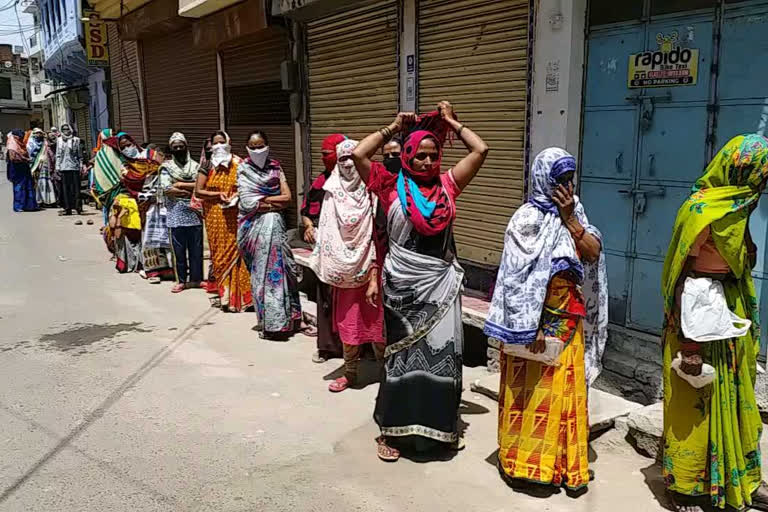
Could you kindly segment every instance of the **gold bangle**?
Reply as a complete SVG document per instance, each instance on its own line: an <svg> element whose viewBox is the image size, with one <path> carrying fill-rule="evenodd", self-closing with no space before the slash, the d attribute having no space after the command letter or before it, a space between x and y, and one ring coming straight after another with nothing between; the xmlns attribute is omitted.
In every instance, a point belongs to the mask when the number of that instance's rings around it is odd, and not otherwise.
<svg viewBox="0 0 768 512"><path fill-rule="evenodd" d="M460 137L461 137L461 134L465 126L463 125L465 124L461 124L457 130L456 131L457 136Z"/></svg>

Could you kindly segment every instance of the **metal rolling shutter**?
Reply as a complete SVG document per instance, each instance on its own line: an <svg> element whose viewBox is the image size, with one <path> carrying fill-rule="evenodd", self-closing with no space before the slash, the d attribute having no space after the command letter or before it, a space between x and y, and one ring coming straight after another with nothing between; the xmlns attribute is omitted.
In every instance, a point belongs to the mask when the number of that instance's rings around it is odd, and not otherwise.
<svg viewBox="0 0 768 512"><path fill-rule="evenodd" d="M294 206L286 211L286 221L290 227L295 227L297 216L296 197L298 193L296 186L295 141L294 125L291 119L289 101L290 93L282 90L280 70L281 62L289 58L288 35L281 29L276 28L266 31L253 39L234 47L222 49L220 53L223 73L224 87L226 129L232 140L233 152L247 157L246 145L248 134L255 129L263 129L269 137L271 155L280 161L294 197Z"/></svg>
<svg viewBox="0 0 768 512"><path fill-rule="evenodd" d="M111 22L108 26L108 39L110 59L112 115L113 128L118 129L130 134L140 141L143 139L143 128L139 92L139 83L137 57L137 43L133 41L120 41L117 26Z"/></svg>
<svg viewBox="0 0 768 512"><path fill-rule="evenodd" d="M522 202L524 193L524 163L528 82L529 0L420 0L418 17L419 71L419 112L433 111L440 100L445 99L453 103L461 121L481 136L490 148L489 156L478 175L457 201L459 211L455 226L455 233L460 258L474 262L498 266L503 248L504 232L511 215ZM443 167L448 168L466 153L462 142L446 149Z"/></svg>
<svg viewBox="0 0 768 512"><path fill-rule="evenodd" d="M332 133L342 133L353 139L359 140L392 121L398 110L398 47L397 43L398 7L394 0L387 0L315 20L308 24L308 53L311 155L314 173L322 169L320 163L320 148L323 138Z"/></svg>
<svg viewBox="0 0 768 512"><path fill-rule="evenodd" d="M185 134L192 154L197 159L204 140L219 128L218 76L215 50L199 50L193 46L191 29L178 32L143 41L142 52L147 115L149 132L149 141L164 146L173 132L179 131Z"/></svg>

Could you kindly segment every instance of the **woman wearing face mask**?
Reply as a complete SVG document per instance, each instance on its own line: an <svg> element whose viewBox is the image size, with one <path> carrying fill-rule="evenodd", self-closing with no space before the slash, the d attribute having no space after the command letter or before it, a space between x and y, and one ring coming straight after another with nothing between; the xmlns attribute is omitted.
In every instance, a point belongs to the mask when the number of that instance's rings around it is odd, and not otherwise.
<svg viewBox="0 0 768 512"><path fill-rule="evenodd" d="M215 304L230 312L242 312L253 305L249 270L237 246L238 213L237 168L242 160L231 153L230 137L224 132L216 131L211 138L211 154L209 168L201 166L196 180L195 196L204 202L204 219L216 281L215 288L208 291L216 294Z"/></svg>
<svg viewBox="0 0 768 512"><path fill-rule="evenodd" d="M336 165L337 161L336 147L347 138L341 134L331 134L324 139L321 146L321 157L323 162L324 170L313 182L303 201L301 212L304 229L304 240L313 246L316 242L316 227L319 221L325 194L324 186ZM332 288L319 280L316 292L317 314L317 350L313 355L312 360L316 363L322 363L330 359L343 357L343 347L333 320Z"/></svg>
<svg viewBox="0 0 768 512"><path fill-rule="evenodd" d="M317 241L310 259L310 266L321 281L331 287L334 316L332 320L342 342L345 366L345 374L328 385L331 392L341 392L356 383L359 363L363 345L371 343L377 360L381 361L384 355L383 310L379 293L379 265L375 241L374 216L377 200L367 189L356 169L351 153L357 145L357 141L346 140L337 145L337 163L333 171L324 184L325 195L317 232Z"/></svg>
<svg viewBox="0 0 768 512"><path fill-rule="evenodd" d="M56 168L62 179L62 196L63 210L62 215L71 215L74 209L78 214L82 214L82 206L80 196L80 174L83 158L81 148L81 142L79 137L75 136L71 127L68 123L61 126L60 134L56 149Z"/></svg>
<svg viewBox="0 0 768 512"><path fill-rule="evenodd" d="M34 178L36 186L36 200L40 206L49 208L56 206L56 196L52 179L51 181L52 168L55 163L55 152L51 160L52 150L44 132L39 129L34 129L26 149L30 150L30 157L32 161L32 174Z"/></svg>
<svg viewBox="0 0 768 512"><path fill-rule="evenodd" d="M601 234L588 222L584 207L574 193L575 158L560 148L547 148L534 159L530 175L530 199L512 217L506 230L505 247L491 306L484 333L502 342L500 393L499 397L498 464L506 478L579 490L589 483L587 387L599 376L603 351L607 337L608 305L606 270L601 254ZM539 353L550 357L547 363L535 359Z"/></svg>
<svg viewBox="0 0 768 512"><path fill-rule="evenodd" d="M456 214L456 199L478 172L487 155L488 147L475 133L456 120L451 104L445 101L438 104L438 111L418 117L408 113L400 113L392 124L366 137L352 153L356 167L362 178L383 204L388 216L389 251L384 261L383 282L387 340L385 374L379 390L374 417L383 433L378 440L378 456L385 461L396 461L401 453L393 444L421 451L443 443L459 449L458 410L462 389L462 359L463 327L461 317L461 290L463 271L457 261L452 229ZM415 125L403 144L400 172L394 174L370 159L393 135ZM442 145L450 131L467 146L468 154L446 173L441 173Z"/></svg>
<svg viewBox="0 0 768 512"><path fill-rule="evenodd" d="M252 296L262 337L266 339L285 339L299 328L301 321L301 310L298 290L297 267L286 236L286 226L281 211L290 206L292 195L279 161L271 158L267 134L257 130L250 134L246 147L249 157L239 164L237 178L239 198L238 245L250 272Z"/></svg>
<svg viewBox="0 0 768 512"><path fill-rule="evenodd" d="M167 227L170 231L177 283L172 289L172 293L178 293L190 288L199 288L203 279L203 230L201 218L197 211L191 208L190 204L198 174L199 164L191 157L184 134L176 132L169 139L171 158L165 161L160 168L160 189L162 193L162 201L166 208Z"/></svg>

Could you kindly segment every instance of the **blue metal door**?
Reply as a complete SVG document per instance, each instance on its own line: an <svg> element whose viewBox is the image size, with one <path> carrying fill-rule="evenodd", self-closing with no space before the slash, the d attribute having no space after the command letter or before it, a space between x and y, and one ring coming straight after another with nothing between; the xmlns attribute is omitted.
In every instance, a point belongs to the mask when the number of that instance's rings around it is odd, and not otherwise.
<svg viewBox="0 0 768 512"><path fill-rule="evenodd" d="M676 212L707 162L712 112L710 107L712 80L713 30L716 13L715 8L681 14L664 15L591 29L588 40L588 55L582 147L581 195L591 216L604 235L604 247L608 264L611 321L647 332L660 332L662 317L660 290L661 272ZM629 74L630 56L658 51L665 44L679 50L697 50L698 72L695 83L668 87L630 88ZM643 12L650 12L646 1Z"/></svg>
<svg viewBox="0 0 768 512"><path fill-rule="evenodd" d="M703 9L662 14L652 0L630 2L626 5L643 3L636 20L590 28L582 140L581 194L592 220L603 231L609 272L611 321L647 332L660 332L661 320L660 276L676 212L713 154L733 136L749 132L768 133L768 0L735 1L677 0L676 5L687 3ZM697 51L698 74L695 84L637 89L628 87L629 55L654 51L666 44ZM751 218L750 229L760 252L754 274L761 303L768 300L768 200L763 200ZM768 317L768 307L760 310Z"/></svg>

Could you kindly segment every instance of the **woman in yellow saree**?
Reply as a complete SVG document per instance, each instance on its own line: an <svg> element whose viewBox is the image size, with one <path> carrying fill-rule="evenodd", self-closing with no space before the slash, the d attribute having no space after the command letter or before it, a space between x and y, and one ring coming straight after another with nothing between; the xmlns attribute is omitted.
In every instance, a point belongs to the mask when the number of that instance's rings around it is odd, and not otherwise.
<svg viewBox="0 0 768 512"><path fill-rule="evenodd" d="M768 510L768 492L761 476L760 440L762 425L755 398L756 361L760 344L758 305L751 273L755 261L756 249L749 234L748 222L768 179L768 140L758 134L734 137L713 159L678 212L662 276L665 319L663 358L664 370L664 438L663 473L667 489L676 509L685 512L699 512L709 507ZM751 321L751 327L744 336L701 343L686 339L681 332L681 296L687 277L712 279L721 283L729 311ZM682 377L702 375L703 362L715 369L715 378L711 384L696 388ZM679 352L682 363L678 372L672 368Z"/></svg>
<svg viewBox="0 0 768 512"><path fill-rule="evenodd" d="M607 284L600 232L589 223L583 206L573 192L576 160L560 148L548 148L534 159L531 173L530 198L512 217L506 231L504 252L491 307L484 333L502 342L498 429L499 468L507 479L564 487L575 491L585 488L589 481L587 387L599 375L607 331ZM531 359L542 353L550 355L547 363Z"/></svg>

